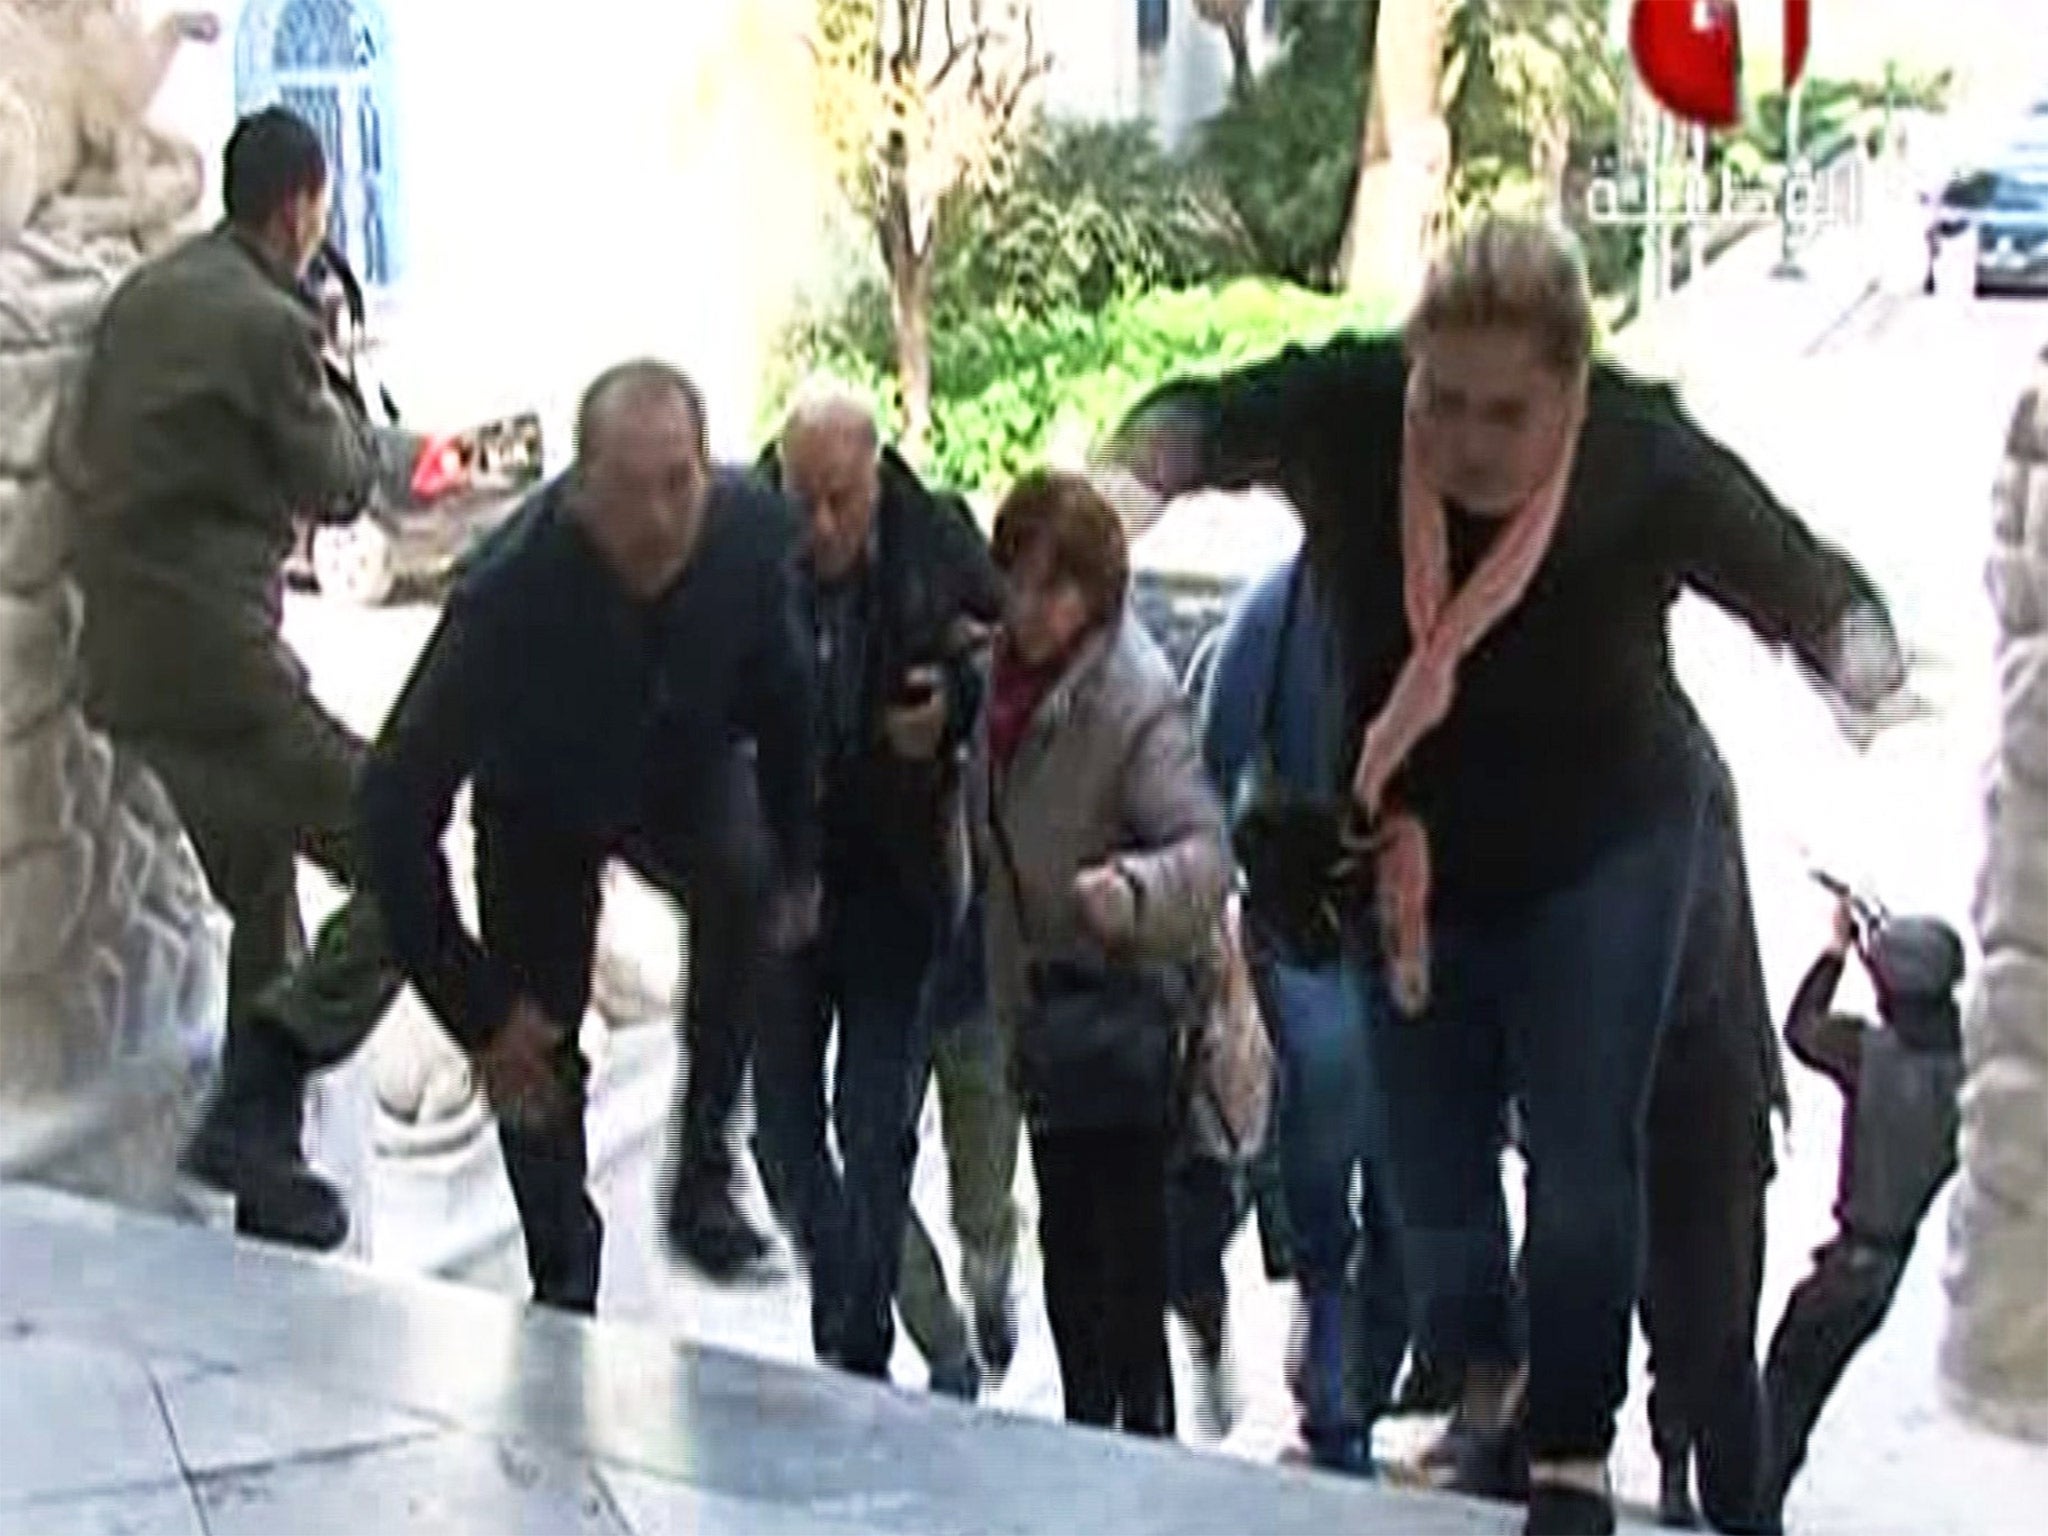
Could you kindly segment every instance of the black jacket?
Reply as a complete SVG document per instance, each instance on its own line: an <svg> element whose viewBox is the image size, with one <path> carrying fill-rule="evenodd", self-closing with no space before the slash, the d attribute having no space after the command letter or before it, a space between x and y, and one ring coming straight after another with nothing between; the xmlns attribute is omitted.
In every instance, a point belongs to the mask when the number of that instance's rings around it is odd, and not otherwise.
<svg viewBox="0 0 2048 1536"><path fill-rule="evenodd" d="M793 523L786 503L741 471L727 470L715 477L701 541L688 569L661 600L639 605L624 595L567 514L562 481L541 489L467 568L364 770L360 793L361 831L369 877L400 963L452 1035L474 1050L496 1030L510 1005L509 969L466 932L455 911L440 845L458 788L472 782L475 818L610 852L633 831L688 820L683 805L709 792L739 738L755 740L762 804L785 880L804 879L817 863L809 661L792 606Z"/></svg>
<svg viewBox="0 0 2048 1536"><path fill-rule="evenodd" d="M875 548L864 589L865 659L858 716L862 724L859 745L822 765L824 859L835 880L881 878L918 897L936 893L946 877L946 831L959 783L962 747L972 736L982 703L982 672L961 620L992 626L1002 617L1003 585L978 524L963 498L928 488L894 450L883 450ZM930 664L941 668L948 702L947 738L931 762L909 762L894 754L884 735L883 720L909 670ZM769 485L780 485L779 455L772 446L759 460L759 473Z"/></svg>
<svg viewBox="0 0 2048 1536"><path fill-rule="evenodd" d="M1429 825L1439 908L1473 919L1555 889L1663 808L1692 776L1688 725L1667 640L1667 611L1687 585L1744 619L1767 644L1784 647L1861 705L1895 684L1900 668L1888 621L1873 586L1845 555L1814 537L1737 457L1694 425L1669 389L1596 367L1580 449L1556 539L1522 602L1465 659L1450 716L1419 745L1390 790ZM1404 609L1399 498L1406 361L1398 339L1344 337L1316 350L1296 348L1218 379L1171 383L1138 408L1177 439L1176 490L1268 484L1286 493L1303 518L1307 550L1339 632L1347 695L1343 782L1365 725L1379 710L1411 648ZM1465 579L1493 526L1452 512L1450 532L1454 576Z"/></svg>

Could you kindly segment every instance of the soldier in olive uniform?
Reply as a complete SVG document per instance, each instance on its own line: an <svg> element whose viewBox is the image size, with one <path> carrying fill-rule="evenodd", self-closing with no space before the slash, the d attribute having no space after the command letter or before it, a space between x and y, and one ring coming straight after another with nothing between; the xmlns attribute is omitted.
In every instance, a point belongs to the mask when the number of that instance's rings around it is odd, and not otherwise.
<svg viewBox="0 0 2048 1536"><path fill-rule="evenodd" d="M338 395L323 356L321 327L300 286L329 221L329 174L319 138L304 121L276 108L243 119L225 148L225 223L132 273L111 297L57 442L57 468L77 505L76 567L86 604L82 642L88 711L97 725L155 769L177 805L217 895L234 920L227 1039L220 1086L187 1158L193 1175L235 1196L240 1231L322 1250L344 1241L348 1216L338 1193L309 1170L301 1149L303 1091L310 1074L351 1054L387 1009L400 985L372 907L352 900L323 931L309 958L296 899L295 857L303 855L354 888L353 793L364 744L315 702L306 670L281 637L283 567L299 518L342 521L359 514L371 494L377 453L371 426Z"/></svg>

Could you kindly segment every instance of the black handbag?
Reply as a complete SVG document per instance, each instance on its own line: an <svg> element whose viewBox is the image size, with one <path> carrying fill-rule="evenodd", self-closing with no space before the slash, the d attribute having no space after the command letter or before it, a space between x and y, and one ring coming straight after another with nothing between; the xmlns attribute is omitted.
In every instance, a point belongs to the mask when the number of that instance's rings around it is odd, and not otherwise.
<svg viewBox="0 0 2048 1536"><path fill-rule="evenodd" d="M1306 564L1298 560L1289 580L1274 655L1262 698L1259 743L1232 796L1231 836L1233 852L1245 879L1245 914L1260 943L1282 963L1305 969L1321 969L1339 963L1344 948L1344 913L1361 895L1357 861L1346 852L1344 833L1348 811L1343 799L1306 793L1287 782L1277 770L1274 745L1278 707Z"/></svg>
<svg viewBox="0 0 2048 1536"><path fill-rule="evenodd" d="M1186 1025L1198 1003L1198 978L1192 965L1140 962L1105 956L1099 960L1036 961L1028 969L1026 1015L1018 1022L1012 1052L1013 1082L1028 1123L1038 1129L1170 1128L1178 1113ZM1023 885L991 784L989 819L999 858L1005 870L1025 942L1030 944L1030 927Z"/></svg>

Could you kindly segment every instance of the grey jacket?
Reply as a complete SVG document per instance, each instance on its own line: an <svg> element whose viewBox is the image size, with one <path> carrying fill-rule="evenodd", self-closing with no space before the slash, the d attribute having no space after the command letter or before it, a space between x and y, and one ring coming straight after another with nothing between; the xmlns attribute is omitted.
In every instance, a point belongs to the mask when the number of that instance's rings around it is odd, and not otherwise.
<svg viewBox="0 0 2048 1536"><path fill-rule="evenodd" d="M1118 857L1139 890L1137 954L1145 960L1193 960L1205 954L1230 878L1223 813L1204 772L1184 702L1164 657L1138 620L1128 613L1089 643L1042 704L1009 767L990 776L977 828L987 875L986 924L991 1005L1008 1038L1026 1016L1028 967L1043 960L1097 960L1101 953L1083 929L1071 888L1082 869ZM1003 846L992 837L991 817L1000 817L1027 912L1021 919Z"/></svg>

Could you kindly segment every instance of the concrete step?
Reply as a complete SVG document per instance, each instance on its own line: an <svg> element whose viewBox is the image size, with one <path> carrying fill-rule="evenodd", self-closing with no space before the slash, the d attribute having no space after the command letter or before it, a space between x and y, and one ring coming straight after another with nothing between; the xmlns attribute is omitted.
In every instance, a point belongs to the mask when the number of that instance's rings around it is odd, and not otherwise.
<svg viewBox="0 0 2048 1536"><path fill-rule="evenodd" d="M1098 1531L1175 1536L1391 1532L1472 1536L1516 1530L1517 1513L1437 1496L1270 1468L983 1410L681 1342L646 1330L543 1313L476 1290L379 1274L348 1261L316 1260L22 1186L0 1194L0 1529L46 1532L141 1528L227 1536L374 1529L384 1536L511 1531L869 1536L966 1531L1002 1536Z"/></svg>

